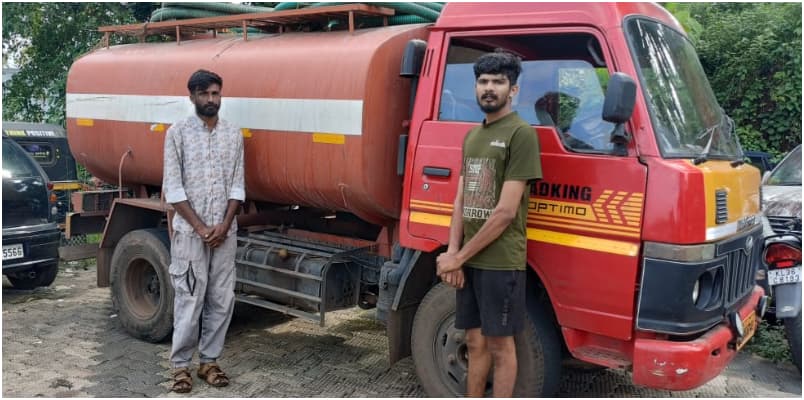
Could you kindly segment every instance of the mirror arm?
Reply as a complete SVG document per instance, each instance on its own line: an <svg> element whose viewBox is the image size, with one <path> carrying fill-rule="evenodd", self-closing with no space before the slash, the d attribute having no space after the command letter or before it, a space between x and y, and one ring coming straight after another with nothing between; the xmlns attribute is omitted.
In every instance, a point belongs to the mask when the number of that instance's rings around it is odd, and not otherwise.
<svg viewBox="0 0 804 400"><path fill-rule="evenodd" d="M627 156L627 144L631 141L632 137L629 133L625 131L625 123L617 123L614 128L610 136L610 142L614 144L612 154L619 156Z"/></svg>

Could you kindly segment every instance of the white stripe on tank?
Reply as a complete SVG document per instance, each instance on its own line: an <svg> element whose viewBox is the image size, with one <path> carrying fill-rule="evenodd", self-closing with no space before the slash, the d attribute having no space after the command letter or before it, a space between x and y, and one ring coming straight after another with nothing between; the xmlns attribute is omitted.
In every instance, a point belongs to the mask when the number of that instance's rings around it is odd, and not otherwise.
<svg viewBox="0 0 804 400"><path fill-rule="evenodd" d="M297 132L318 132L348 135L362 135L363 100L299 99L223 97L220 113L221 117L242 128ZM93 119L132 122L171 124L192 113L194 108L188 96L165 96L68 93L66 97L67 118Z"/></svg>

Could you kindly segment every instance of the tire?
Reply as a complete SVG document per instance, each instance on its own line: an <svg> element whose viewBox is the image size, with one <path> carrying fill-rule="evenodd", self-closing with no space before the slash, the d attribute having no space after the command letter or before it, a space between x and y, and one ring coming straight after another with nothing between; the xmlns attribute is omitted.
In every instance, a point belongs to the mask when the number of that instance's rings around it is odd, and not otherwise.
<svg viewBox="0 0 804 400"><path fill-rule="evenodd" d="M454 329L455 309L455 289L441 282L432 288L423 299L414 318L412 333L412 356L419 380L429 397L455 397L465 395L465 376L467 369L467 352L464 340L464 330ZM558 389L561 365L561 345L549 318L549 312L544 303L539 303L537 309L529 311L525 319L525 327L515 338L517 351L518 371L514 392L514 397L551 397Z"/></svg>
<svg viewBox="0 0 804 400"><path fill-rule="evenodd" d="M167 231L162 229L143 229L130 232L123 236L115 248L111 263L111 293L113 306L124 329L133 336L154 343L163 341L172 334L173 320L173 304L174 292L169 274L170 254L169 250L170 246Z"/></svg>
<svg viewBox="0 0 804 400"><path fill-rule="evenodd" d="M41 266L33 270L35 275L32 277L27 276L23 277L19 276L16 277L8 276L10 282L14 288L24 290L30 290L39 287L45 287L51 285L54 281L58 273L58 263L55 263L47 265Z"/></svg>
<svg viewBox="0 0 804 400"><path fill-rule="evenodd" d="M801 311L797 316L793 318L787 318L783 319L786 336L790 347L792 361L801 373L802 353L801 355L802 326Z"/></svg>

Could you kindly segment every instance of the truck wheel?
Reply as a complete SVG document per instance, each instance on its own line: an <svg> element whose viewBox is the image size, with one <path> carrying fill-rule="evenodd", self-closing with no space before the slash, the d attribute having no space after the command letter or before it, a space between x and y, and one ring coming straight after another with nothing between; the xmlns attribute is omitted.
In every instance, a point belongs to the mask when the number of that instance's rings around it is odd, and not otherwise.
<svg viewBox="0 0 804 400"><path fill-rule="evenodd" d="M58 263L41 266L33 270L34 276L32 277L26 273L15 277L9 276L8 279L15 289L30 290L39 287L46 287L53 283L58 273Z"/></svg>
<svg viewBox="0 0 804 400"><path fill-rule="evenodd" d="M173 301L174 293L169 273L170 254L169 250L170 246L167 231L163 229L143 229L132 231L123 236L115 248L111 263L111 293L114 308L123 327L133 336L151 342L159 342L171 335L173 323Z"/></svg>
<svg viewBox="0 0 804 400"><path fill-rule="evenodd" d="M802 356L801 352L802 328L801 312L796 317L783 319L786 335L791 351L791 357L793 362L801 373L801 368Z"/></svg>
<svg viewBox="0 0 804 400"><path fill-rule="evenodd" d="M418 377L426 393L431 397L455 397L465 395L466 389L467 358L468 354L464 338L464 331L454 328L455 314L455 289L441 282L431 289L421 303L415 316L412 331L412 355ZM549 314L542 303L538 309L528 313L524 330L515 337L517 350L518 372L514 393L514 397L550 397L557 391L560 377L561 360L560 355L561 345L549 320ZM491 391L491 378L490 376L487 392Z"/></svg>

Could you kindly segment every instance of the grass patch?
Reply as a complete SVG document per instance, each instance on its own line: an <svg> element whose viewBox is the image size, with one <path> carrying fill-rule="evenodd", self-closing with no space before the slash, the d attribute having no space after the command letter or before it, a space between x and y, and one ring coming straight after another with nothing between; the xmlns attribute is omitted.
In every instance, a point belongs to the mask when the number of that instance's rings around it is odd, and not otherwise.
<svg viewBox="0 0 804 400"><path fill-rule="evenodd" d="M766 320L762 320L755 335L746 346L745 350L764 358L777 362L790 362L791 356L789 345L784 332L784 327L780 322L776 324L769 324Z"/></svg>

